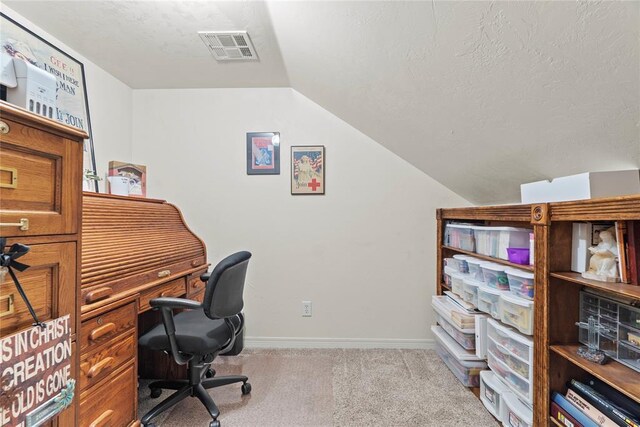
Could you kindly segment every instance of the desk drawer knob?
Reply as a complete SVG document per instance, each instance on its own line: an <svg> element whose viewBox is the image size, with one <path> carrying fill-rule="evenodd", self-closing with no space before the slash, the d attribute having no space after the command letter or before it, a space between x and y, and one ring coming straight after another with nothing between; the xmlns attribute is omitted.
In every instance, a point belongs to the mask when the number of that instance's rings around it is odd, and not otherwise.
<svg viewBox="0 0 640 427"><path fill-rule="evenodd" d="M105 411L97 418L90 424L90 427L102 427L108 425L109 421L113 415L114 411L109 409Z"/></svg>
<svg viewBox="0 0 640 427"><path fill-rule="evenodd" d="M0 121L0 134L7 134L10 132L10 128L8 124L6 122L2 121Z"/></svg>
<svg viewBox="0 0 640 427"><path fill-rule="evenodd" d="M90 368L87 374L87 378L91 379L98 375L102 370L106 368L111 367L113 363L116 360L112 357L107 357L101 360Z"/></svg>
<svg viewBox="0 0 640 427"><path fill-rule="evenodd" d="M89 336L90 340L95 341L102 337L115 331L116 330L116 326L113 322L109 322L92 330Z"/></svg>
<svg viewBox="0 0 640 427"><path fill-rule="evenodd" d="M169 270L163 270L159 272L158 273L158 277L161 278L168 277L171 273L171 271Z"/></svg>

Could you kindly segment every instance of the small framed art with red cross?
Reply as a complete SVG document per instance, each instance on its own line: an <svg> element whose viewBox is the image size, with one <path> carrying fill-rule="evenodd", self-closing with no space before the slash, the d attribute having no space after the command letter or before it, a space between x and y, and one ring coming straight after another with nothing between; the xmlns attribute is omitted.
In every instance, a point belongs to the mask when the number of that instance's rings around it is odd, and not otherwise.
<svg viewBox="0 0 640 427"><path fill-rule="evenodd" d="M291 195L321 195L325 194L325 146L291 146Z"/></svg>

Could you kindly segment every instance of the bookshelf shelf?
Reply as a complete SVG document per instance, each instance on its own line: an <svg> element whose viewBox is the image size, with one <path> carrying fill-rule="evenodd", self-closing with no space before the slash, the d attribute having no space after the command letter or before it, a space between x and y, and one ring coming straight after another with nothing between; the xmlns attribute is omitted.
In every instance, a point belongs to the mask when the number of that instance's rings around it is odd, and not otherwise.
<svg viewBox="0 0 640 427"><path fill-rule="evenodd" d="M534 267L529 265L523 265L509 262L501 259L483 255L477 253L443 245L442 248L446 250L475 257L476 258L500 264L512 267L529 271L534 271Z"/></svg>
<svg viewBox="0 0 640 427"><path fill-rule="evenodd" d="M613 360L604 365L600 365L586 360L577 355L579 345L575 344L573 345L554 345L550 346L550 350L564 358L629 397L640 403L640 373L633 370Z"/></svg>
<svg viewBox="0 0 640 427"><path fill-rule="evenodd" d="M610 283L584 279L579 273L571 272L555 272L550 274L550 276L556 278L591 288L615 293L619 295L631 298L640 299L640 286L617 283Z"/></svg>

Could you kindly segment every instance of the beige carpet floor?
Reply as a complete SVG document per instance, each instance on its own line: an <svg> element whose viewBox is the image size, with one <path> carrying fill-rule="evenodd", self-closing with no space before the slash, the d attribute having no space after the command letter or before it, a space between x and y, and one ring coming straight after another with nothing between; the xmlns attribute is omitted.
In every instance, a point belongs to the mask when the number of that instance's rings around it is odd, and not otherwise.
<svg viewBox="0 0 640 427"><path fill-rule="evenodd" d="M218 375L243 374L248 376L252 385L252 394L242 397L239 384L209 390L221 411L219 419L223 427L281 426L285 427L302 426L457 426L492 427L497 425L478 399L459 382L432 350L352 349L321 349L287 350L245 349L241 355L233 357L219 357L214 365ZM189 398L155 420L159 427L207 427L209 420L208 414L197 398ZM150 399L146 381L141 381L139 411L140 417L160 400ZM167 397L170 392L165 390L160 399Z"/></svg>

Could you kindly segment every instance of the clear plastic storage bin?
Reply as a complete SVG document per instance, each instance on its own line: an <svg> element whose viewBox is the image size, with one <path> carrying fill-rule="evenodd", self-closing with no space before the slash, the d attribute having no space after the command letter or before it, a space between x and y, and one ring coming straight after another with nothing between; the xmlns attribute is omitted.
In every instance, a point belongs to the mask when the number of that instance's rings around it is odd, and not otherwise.
<svg viewBox="0 0 640 427"><path fill-rule="evenodd" d="M445 225L444 242L445 245L456 248L469 251L475 251L475 246L474 231L472 226L463 224L448 223Z"/></svg>
<svg viewBox="0 0 640 427"><path fill-rule="evenodd" d="M523 403L513 394L506 394L503 398L503 404L501 417L503 426L508 427L533 427L533 412L531 408Z"/></svg>
<svg viewBox="0 0 640 427"><path fill-rule="evenodd" d="M436 351L446 365L464 386L469 387L477 387L481 384L479 375L481 371L487 369L487 364L479 359L474 352L469 352L461 347L448 335L439 326L432 326L431 329L434 335L436 343Z"/></svg>
<svg viewBox="0 0 640 427"><path fill-rule="evenodd" d="M508 260L507 248L529 248L529 237L530 229L526 229L510 227L494 227L474 226L473 230L475 238L476 248L476 252L480 254L497 258Z"/></svg>
<svg viewBox="0 0 640 427"><path fill-rule="evenodd" d="M478 302L477 307L479 310L489 314L494 318L499 320L501 319L500 304L500 296L506 291L501 291L497 289L483 285L478 287Z"/></svg>
<svg viewBox="0 0 640 427"><path fill-rule="evenodd" d="M462 296L463 300L477 307L478 303L478 289L483 283L478 281L470 277L466 277L463 281L463 294Z"/></svg>
<svg viewBox="0 0 640 427"><path fill-rule="evenodd" d="M512 268L508 268L504 270L507 275L510 292L516 296L532 300L534 297L534 273L523 270Z"/></svg>
<svg viewBox="0 0 640 427"><path fill-rule="evenodd" d="M453 259L457 261L457 265L459 273L468 274L469 272L469 268L467 260L469 258L467 255L457 254L453 255Z"/></svg>
<svg viewBox="0 0 640 427"><path fill-rule="evenodd" d="M487 261L479 259L478 258L468 257L467 261L469 273L473 279L484 283L484 278L482 270L480 264Z"/></svg>
<svg viewBox="0 0 640 427"><path fill-rule="evenodd" d="M529 365L533 367L533 341L530 337L521 334L512 328L501 323L493 319L487 319L487 336L499 346L509 351L509 352Z"/></svg>
<svg viewBox="0 0 640 427"><path fill-rule="evenodd" d="M457 295L461 297L462 297L463 293L464 278L470 276L460 273L457 272L452 274L451 279L451 291Z"/></svg>
<svg viewBox="0 0 640 427"><path fill-rule="evenodd" d="M453 274L456 273L456 269L455 271L452 267L446 266L444 268L443 277L444 283L450 287L452 286L452 281L451 279Z"/></svg>
<svg viewBox="0 0 640 427"><path fill-rule="evenodd" d="M523 335L493 319L487 320L487 334L488 338L487 349L487 353L490 353L492 358L501 362L501 366L507 368L509 378L518 386L513 391L519 394L522 399L532 404L533 386L534 379L533 372L533 340L529 337Z"/></svg>
<svg viewBox="0 0 640 427"><path fill-rule="evenodd" d="M484 280L487 286L501 290L509 290L509 284L507 275L505 271L508 267L506 267L500 264L489 262L484 263L480 264L483 274Z"/></svg>
<svg viewBox="0 0 640 427"><path fill-rule="evenodd" d="M432 306L435 312L437 322L459 345L468 350L474 350L476 345L475 336L475 319L474 315L470 315L464 319L464 326L470 327L462 327L453 320L450 311L455 310L448 301L448 297L436 296L432 296ZM460 311L457 317L464 315Z"/></svg>
<svg viewBox="0 0 640 427"><path fill-rule="evenodd" d="M509 392L509 388L490 370L480 371L480 398L486 409L496 418L501 421L501 417L502 397L505 393Z"/></svg>
<svg viewBox="0 0 640 427"><path fill-rule="evenodd" d="M503 293L500 297L500 320L504 323L514 327L524 334L529 335L533 335L533 301L517 297L508 293Z"/></svg>
<svg viewBox="0 0 640 427"><path fill-rule="evenodd" d="M526 402L532 402L533 398L533 388L531 383L515 372L510 368L488 349L487 356L488 365L491 369L510 389L515 394Z"/></svg>

